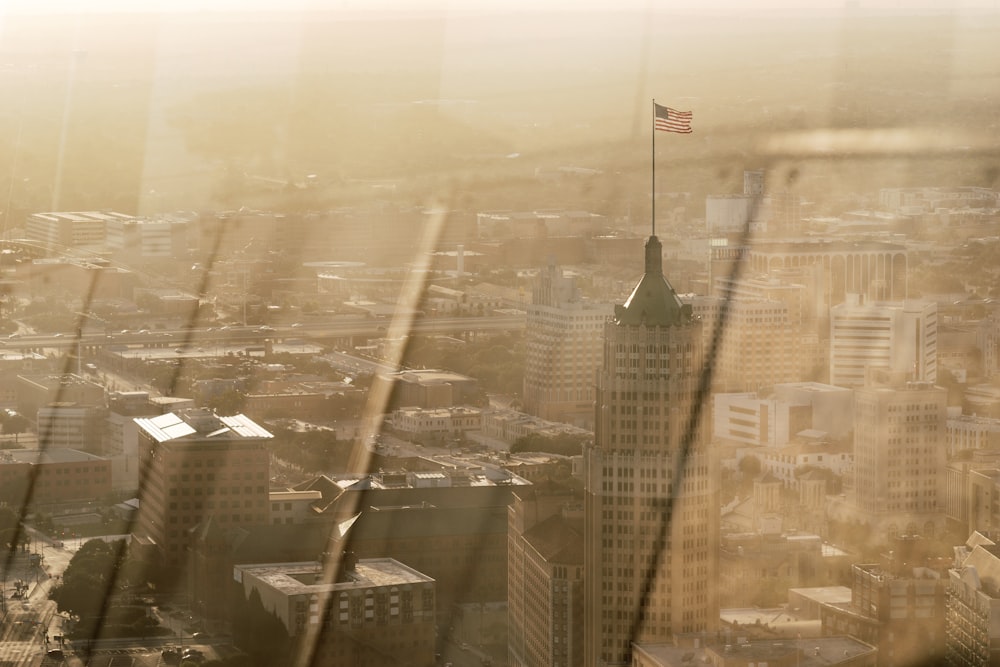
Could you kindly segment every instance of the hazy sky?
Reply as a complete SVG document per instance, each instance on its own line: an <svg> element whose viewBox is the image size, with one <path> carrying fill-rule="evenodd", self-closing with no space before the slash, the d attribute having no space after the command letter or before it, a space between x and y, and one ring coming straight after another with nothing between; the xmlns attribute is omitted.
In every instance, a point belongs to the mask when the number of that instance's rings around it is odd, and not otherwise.
<svg viewBox="0 0 1000 667"><path fill-rule="evenodd" d="M844 0L699 0L695 3L688 0L0 0L0 12L129 11L221 11L283 9L343 9L376 11L449 9L454 11L487 10L520 11L546 11L550 10L587 11L598 9L650 9L683 13L758 11L770 9L837 9L844 6ZM973 8L998 8L999 0L859 0L856 4L864 8L896 9L911 11L920 8L938 10Z"/></svg>

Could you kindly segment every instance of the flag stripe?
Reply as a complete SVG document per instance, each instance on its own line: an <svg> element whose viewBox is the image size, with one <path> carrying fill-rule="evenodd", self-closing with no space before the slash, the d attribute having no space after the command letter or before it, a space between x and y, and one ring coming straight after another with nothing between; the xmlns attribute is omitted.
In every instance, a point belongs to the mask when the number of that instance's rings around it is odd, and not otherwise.
<svg viewBox="0 0 1000 667"><path fill-rule="evenodd" d="M691 121L694 115L689 111L679 111L654 103L655 114L654 129L656 130L679 133L692 133Z"/></svg>

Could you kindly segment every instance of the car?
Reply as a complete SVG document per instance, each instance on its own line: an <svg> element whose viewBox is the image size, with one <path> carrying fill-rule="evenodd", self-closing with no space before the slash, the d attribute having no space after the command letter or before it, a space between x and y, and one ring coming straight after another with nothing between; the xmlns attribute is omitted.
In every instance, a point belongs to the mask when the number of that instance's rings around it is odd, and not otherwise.
<svg viewBox="0 0 1000 667"><path fill-rule="evenodd" d="M161 652L161 656L164 662L170 664L175 664L180 662L182 658L181 652L174 648L166 648Z"/></svg>
<svg viewBox="0 0 1000 667"><path fill-rule="evenodd" d="M204 660L204 656L202 652L196 649L189 649L184 650L181 654L182 661L188 661L200 663Z"/></svg>
<svg viewBox="0 0 1000 667"><path fill-rule="evenodd" d="M205 639L207 635L203 632L197 631L199 632L194 632L191 636L191 638L197 640L201 640Z"/></svg>
<svg viewBox="0 0 1000 667"><path fill-rule="evenodd" d="M64 652L60 649L51 649L46 652L46 658L53 660L60 661L64 660Z"/></svg>
<svg viewBox="0 0 1000 667"><path fill-rule="evenodd" d="M258 332L272 332L276 330L274 328L270 326L265 325L258 328Z"/></svg>

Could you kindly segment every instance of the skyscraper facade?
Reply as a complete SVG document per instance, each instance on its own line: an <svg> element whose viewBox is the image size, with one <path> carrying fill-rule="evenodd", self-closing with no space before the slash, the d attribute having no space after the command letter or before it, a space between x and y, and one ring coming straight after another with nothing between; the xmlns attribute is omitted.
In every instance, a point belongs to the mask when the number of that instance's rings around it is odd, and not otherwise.
<svg viewBox="0 0 1000 667"><path fill-rule="evenodd" d="M605 325L603 365L597 376L594 443L585 451L585 665L625 665L631 663L631 644L636 641L665 641L676 635L715 631L718 626L718 602L715 584L718 575L719 501L717 462L707 447L707 411L696 412L701 372L704 365L701 325L662 274L662 244L652 235L645 245L645 273L624 305L619 305Z"/></svg>
<svg viewBox="0 0 1000 667"><path fill-rule="evenodd" d="M135 418L139 433L140 486L146 491L136 522L136 534L157 547L167 568L177 568L187 560L194 536L190 530L211 516L225 527L269 524L269 452L264 443L274 436L243 415L224 417L205 410L188 410L149 418Z"/></svg>
<svg viewBox="0 0 1000 667"><path fill-rule="evenodd" d="M854 483L858 510L868 523L884 525L889 537L899 534L919 534L930 537L942 522L943 498L941 491L946 463L945 430L947 415L947 391L928 382L906 382L900 373L895 375L871 373L873 379L867 386L855 390ZM887 375L885 382L875 382L876 375Z"/></svg>
<svg viewBox="0 0 1000 667"><path fill-rule="evenodd" d="M539 276L533 288L532 304L528 306L526 321L526 362L523 389L524 411L550 421L561 421L588 428L593 425L594 375L601 362L603 325L611 311L610 305L591 302L582 297L573 277L563 275L563 271L551 263Z"/></svg>
<svg viewBox="0 0 1000 667"><path fill-rule="evenodd" d="M831 307L830 350L830 384L852 388L865 384L867 368L883 368L908 374L910 380L935 383L937 379L937 308L935 302L923 301L865 304L853 294L850 302Z"/></svg>

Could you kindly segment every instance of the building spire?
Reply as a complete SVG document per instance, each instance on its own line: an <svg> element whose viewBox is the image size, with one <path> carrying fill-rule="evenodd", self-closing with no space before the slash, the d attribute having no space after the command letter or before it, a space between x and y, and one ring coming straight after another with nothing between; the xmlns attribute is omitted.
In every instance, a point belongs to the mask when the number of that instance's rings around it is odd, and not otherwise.
<svg viewBox="0 0 1000 667"><path fill-rule="evenodd" d="M615 306L615 318L617 325L676 326L692 321L691 306L682 303L676 292L664 276L662 270L662 246L656 235L651 235L645 245L644 274L624 304Z"/></svg>

